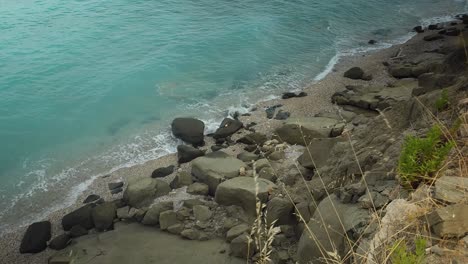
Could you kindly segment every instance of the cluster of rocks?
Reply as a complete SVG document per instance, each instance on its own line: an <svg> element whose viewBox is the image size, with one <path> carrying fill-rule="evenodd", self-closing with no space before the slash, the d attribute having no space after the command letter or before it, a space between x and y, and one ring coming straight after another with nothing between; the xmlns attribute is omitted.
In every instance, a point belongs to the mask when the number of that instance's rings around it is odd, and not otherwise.
<svg viewBox="0 0 468 264"><path fill-rule="evenodd" d="M312 117L291 118L276 105L266 109L267 118L285 120L270 136L260 133L236 119L225 118L215 132L205 136L205 123L195 118L175 118L171 126L173 135L187 143L177 146L178 163L157 169L145 177L129 177L126 183L120 182L109 184L109 190L114 193L124 190L123 198L108 202L95 195L87 197L83 206L65 215L62 220L63 233L51 239L51 226L49 221L34 223L27 229L20 247L21 253L35 253L48 247L59 250L68 246L74 238L93 232L111 231L116 221L135 221L145 225L152 226L189 240L206 240L216 237L224 237L230 244L230 255L256 260L259 250L255 246L252 225L259 212L268 224L275 224L281 231L273 237L272 263L320 263L328 256L323 252L334 252L338 256L346 256L362 238L373 238L379 226L373 225L372 214L383 215L388 204L407 195L399 186L395 171L403 139L402 132L409 130L423 130L428 127L423 118L421 102L434 112L434 101L440 97L442 88L449 90L451 95L466 92L468 80L459 73L467 69L464 61L458 57L463 51L452 37L452 26L461 31L459 24L436 28L446 33L437 34L444 37L429 42L443 42L437 52L427 52L400 56L384 63L395 82L384 85L377 85L366 82L348 86L333 95L331 100L342 108L336 113L320 113ZM449 204L432 212L427 218L434 233L442 237L464 237L468 231L465 220L467 211L464 192L452 188L451 182L466 182L464 178L440 178L435 184L435 198ZM373 77L357 66L344 73L346 78L368 81ZM242 149L236 156L222 150L232 146ZM173 192L184 192L184 199L172 199L169 194ZM205 148L205 137L212 137L215 144ZM287 93L282 97L289 98L306 95ZM190 163L186 170L180 168L182 163ZM175 174L172 181L166 181L167 177ZM258 208L258 203L264 204L266 208ZM462 16L463 23L468 20ZM415 28L418 32L425 29Z"/></svg>

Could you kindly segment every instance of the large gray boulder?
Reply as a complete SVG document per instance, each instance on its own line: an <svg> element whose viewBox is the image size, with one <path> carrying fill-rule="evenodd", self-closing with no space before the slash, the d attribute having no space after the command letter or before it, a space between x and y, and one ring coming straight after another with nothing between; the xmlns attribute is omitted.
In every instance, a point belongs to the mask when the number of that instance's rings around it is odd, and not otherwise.
<svg viewBox="0 0 468 264"><path fill-rule="evenodd" d="M335 138L326 138L312 139L310 143L304 151L302 155L298 158L298 162L304 167L310 169L320 168L326 165L331 152L336 143L340 142L344 140L342 137L337 137Z"/></svg>
<svg viewBox="0 0 468 264"><path fill-rule="evenodd" d="M218 204L227 206L232 205L236 205L240 206L248 213L255 216L256 210L256 186L258 186L258 198L261 202L266 203L268 199L269 194L276 186L275 184L265 179L258 178L256 183L254 178L250 177L238 177L226 181L218 185L215 196L215 200Z"/></svg>
<svg viewBox="0 0 468 264"><path fill-rule="evenodd" d="M266 212L267 212L266 219L268 224L272 224L273 222L277 225L292 225L297 224L296 218L294 214L294 206L290 200L277 197L275 197L268 202Z"/></svg>
<svg viewBox="0 0 468 264"><path fill-rule="evenodd" d="M193 182L192 177L190 173L186 171L182 171L178 172L173 180L172 182L171 180L170 187L173 189L182 188L180 187L191 185Z"/></svg>
<svg viewBox="0 0 468 264"><path fill-rule="evenodd" d="M98 206L94 207L91 213L94 225L97 230L101 230L102 231L110 229L113 225L113 221L116 216L116 207L114 203L110 202L105 202L105 203L97 205Z"/></svg>
<svg viewBox="0 0 468 264"><path fill-rule="evenodd" d="M320 202L311 219L308 224L308 228L305 228L298 244L297 259L299 263L326 263L324 259L330 256L321 254L323 253L336 251L339 256L344 256L346 246L346 236L348 231L357 229L368 223L369 211L361 208L355 204L342 204L335 195L331 195Z"/></svg>
<svg viewBox="0 0 468 264"><path fill-rule="evenodd" d="M167 211L169 210L173 210L173 204L172 200L167 202L163 202L155 204L154 204L149 208L141 222L142 224L147 225L155 225L159 224L159 220L161 212Z"/></svg>
<svg viewBox="0 0 468 264"><path fill-rule="evenodd" d="M181 139L186 142L198 146L203 145L204 141L204 130L205 126L203 122L197 119L193 118L177 118L173 120L171 127L173 135L176 137Z"/></svg>
<svg viewBox="0 0 468 264"><path fill-rule="evenodd" d="M124 193L123 196L124 201L129 205L136 208L139 208L150 205L154 200L156 198L168 194L171 190L169 184L164 181L160 179L149 178L130 178L128 184L127 188Z"/></svg>
<svg viewBox="0 0 468 264"><path fill-rule="evenodd" d="M468 178L464 177L454 177L444 176L440 178L435 182L435 195L434 193L435 198L449 203L468 203L468 198L466 194L466 190L468 189Z"/></svg>
<svg viewBox="0 0 468 264"><path fill-rule="evenodd" d="M71 230L70 229L74 226L79 225L86 229L90 229L94 227L94 224L91 217L91 212L95 205L93 204L88 204L86 205L81 207L65 215L62 219L62 226L65 231Z"/></svg>
<svg viewBox="0 0 468 264"><path fill-rule="evenodd" d="M290 144L295 144L304 146L309 144L312 139L317 138L326 138L340 135L344 128L344 124L340 121L335 119L324 117L303 117L301 118L291 118L282 126L275 131L278 136L281 140Z"/></svg>
<svg viewBox="0 0 468 264"><path fill-rule="evenodd" d="M47 241L51 239L51 223L48 221L41 222L36 222L30 225L27 229L21 241L19 252L23 254L26 253L37 253L42 251L46 249L47 245Z"/></svg>
<svg viewBox="0 0 468 264"><path fill-rule="evenodd" d="M232 157L225 153L220 151L217 151L196 159L192 163L192 173L199 181L208 185L210 194L214 194L218 185L224 180L233 178L239 176L239 171L241 167L246 167L246 164L240 160L236 158Z"/></svg>

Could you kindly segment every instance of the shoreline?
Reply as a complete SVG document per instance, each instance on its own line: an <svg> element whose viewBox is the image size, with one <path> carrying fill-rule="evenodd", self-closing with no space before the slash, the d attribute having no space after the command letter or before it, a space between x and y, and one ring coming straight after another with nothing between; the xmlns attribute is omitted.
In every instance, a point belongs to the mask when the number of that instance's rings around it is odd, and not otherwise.
<svg viewBox="0 0 468 264"><path fill-rule="evenodd" d="M265 108L277 104L282 104L281 110L290 112L293 119L298 114L302 116L313 116L320 113L331 113L335 111L335 107L330 100L331 96L345 85L351 84L356 85L364 83L372 85L386 83L393 81L388 77L377 72L385 72L385 66L381 63L394 55L400 48L420 40L424 34L417 34L405 42L388 47L340 57L334 65L330 67L329 72L320 80L303 88L302 91L307 92L308 96L299 98L283 99L279 98L265 101L261 101L255 104L257 110L250 112L251 116L242 116L238 119L245 124L252 122L258 123L255 127L256 131L264 133L269 137L274 129L283 123L283 120L265 119ZM45 219L49 219L52 224L52 238L61 231L60 220L64 214L82 205L82 201L90 194L98 194L107 201L121 198L122 193L111 196L106 185L110 182L121 181L126 183L129 177L147 177L156 168L177 164L177 153L172 153L143 163L129 167L120 168L105 177L98 176L90 182L85 191L78 195L75 201L72 205L50 213ZM24 231L24 226L18 228L12 232L2 234L0 245L4 251L0 254L4 259L14 259L20 263L41 263L56 252L49 249L41 253L33 255L18 255L18 246ZM372 80L368 82L360 80L351 80L343 78L343 72L354 65L358 65L374 76ZM214 143L213 138L206 138L206 145L201 149L209 149ZM240 150L234 146L224 150L235 154ZM176 168L187 169L190 164L183 164ZM164 180L170 181L176 172ZM2 255L6 250L6 256Z"/></svg>

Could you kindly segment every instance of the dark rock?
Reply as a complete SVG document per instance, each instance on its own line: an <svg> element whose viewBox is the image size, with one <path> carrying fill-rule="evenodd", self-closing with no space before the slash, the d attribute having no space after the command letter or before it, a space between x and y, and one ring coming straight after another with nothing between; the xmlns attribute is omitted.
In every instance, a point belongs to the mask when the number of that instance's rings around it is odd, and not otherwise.
<svg viewBox="0 0 468 264"><path fill-rule="evenodd" d="M179 138L188 143L198 146L203 145L204 141L204 130L205 126L203 122L197 119L191 118L177 118L173 120L171 127L172 127L172 132L175 137Z"/></svg>
<svg viewBox="0 0 468 264"><path fill-rule="evenodd" d="M306 92L300 92L300 93L295 96L297 97L304 97L308 95Z"/></svg>
<svg viewBox="0 0 468 264"><path fill-rule="evenodd" d="M119 188L113 189L109 192L111 192L111 194L115 195L113 194L117 194L123 191L123 188L121 187Z"/></svg>
<svg viewBox="0 0 468 264"><path fill-rule="evenodd" d="M154 178L161 178L169 175L173 173L175 166L173 165L171 165L169 166L155 169L152 173L151 177Z"/></svg>
<svg viewBox="0 0 468 264"><path fill-rule="evenodd" d="M450 75L430 73L426 73L421 75L418 77L418 85L419 87L413 90L412 93L413 95L417 96L436 90L444 88L450 86L454 84L454 76Z"/></svg>
<svg viewBox="0 0 468 264"><path fill-rule="evenodd" d="M93 208L92 213L92 217L95 228L102 231L104 230L108 230L112 228L113 226L113 221L116 216L116 208L115 204L110 202L105 202L107 203L100 204Z"/></svg>
<svg viewBox="0 0 468 264"><path fill-rule="evenodd" d="M368 41L368 45L369 44L373 45L377 43L377 41L372 39Z"/></svg>
<svg viewBox="0 0 468 264"><path fill-rule="evenodd" d="M267 141L267 136L261 133L253 132L255 133L251 133L244 136L238 140L237 141L238 143L242 143L248 145L257 145L261 146L262 145Z"/></svg>
<svg viewBox="0 0 468 264"><path fill-rule="evenodd" d="M89 203L94 202L100 199L100 196L95 194L92 194L88 196L87 197L83 202L84 203Z"/></svg>
<svg viewBox="0 0 468 264"><path fill-rule="evenodd" d="M447 28L443 34L447 36L456 36L460 35L461 31L457 28L453 27L451 28Z"/></svg>
<svg viewBox="0 0 468 264"><path fill-rule="evenodd" d="M218 138L225 138L230 136L236 132L243 127L243 123L237 120L229 119L230 118L225 118L222 122L220 126L216 131L213 136L215 139Z"/></svg>
<svg viewBox="0 0 468 264"><path fill-rule="evenodd" d="M86 235L88 234L88 230L84 228L80 225L75 225L70 229L69 233L72 238L74 238Z"/></svg>
<svg viewBox="0 0 468 264"><path fill-rule="evenodd" d="M56 250L61 250L65 248L70 244L71 240L71 239L70 235L66 234L62 234L60 235L59 235L50 241L49 246L49 248Z"/></svg>
<svg viewBox="0 0 468 264"><path fill-rule="evenodd" d="M275 117L276 120L285 120L290 117L290 112L279 110Z"/></svg>
<svg viewBox="0 0 468 264"><path fill-rule="evenodd" d="M66 231L70 230L73 226L78 225L79 225L86 229L90 229L94 227L94 225L91 217L91 213L92 209L96 206L93 204L88 204L66 215L62 218L62 226L65 231Z"/></svg>
<svg viewBox="0 0 468 264"><path fill-rule="evenodd" d="M412 67L404 65L394 65L389 68L389 73L394 77L399 79L413 77L412 71Z"/></svg>
<svg viewBox="0 0 468 264"><path fill-rule="evenodd" d="M432 24L428 26L428 29L431 30L437 30L442 29L441 25L439 24Z"/></svg>
<svg viewBox="0 0 468 264"><path fill-rule="evenodd" d="M281 198L275 197L268 202L266 211L267 213L266 218L267 224L271 224L275 221L275 225L279 226L280 225L293 225L297 223L294 214L294 205L289 200Z"/></svg>
<svg viewBox="0 0 468 264"><path fill-rule="evenodd" d="M355 67L351 68L344 73L344 77L356 80L358 79L362 79L364 76L364 71L359 67Z"/></svg>
<svg viewBox="0 0 468 264"><path fill-rule="evenodd" d="M281 104L276 104L278 105L271 106L266 108L265 113L266 111L266 115L268 119L272 119L274 116L276 109L282 106Z"/></svg>
<svg viewBox="0 0 468 264"><path fill-rule="evenodd" d="M444 36L439 34L430 34L432 35L428 35L423 38L423 40L428 41L433 41L437 40L444 39Z"/></svg>
<svg viewBox="0 0 468 264"><path fill-rule="evenodd" d="M108 189L111 190L112 190L123 187L124 183L122 182L110 182L112 183L108 183Z"/></svg>
<svg viewBox="0 0 468 264"><path fill-rule="evenodd" d="M287 99L296 97L296 94L292 92L285 92L284 94L283 92L282 99Z"/></svg>
<svg viewBox="0 0 468 264"><path fill-rule="evenodd" d="M51 237L51 223L48 221L44 221L42 222L36 222L30 225L27 229L22 239L19 251L23 254L26 253L37 253L42 251L46 249L47 245L47 241L49 241Z"/></svg>
<svg viewBox="0 0 468 264"><path fill-rule="evenodd" d="M224 147L221 145L215 145L211 146L211 148L212 152L215 152L223 149Z"/></svg>
<svg viewBox="0 0 468 264"><path fill-rule="evenodd" d="M255 145L249 145L245 147L244 146L244 150L248 151L249 152L253 152L257 150L257 146Z"/></svg>
<svg viewBox="0 0 468 264"><path fill-rule="evenodd" d="M178 157L178 162L180 163L184 163L189 162L198 157L204 156L205 154L205 152L203 151L187 145L179 145L178 147L177 145Z"/></svg>
<svg viewBox="0 0 468 264"><path fill-rule="evenodd" d="M424 31L423 27L421 26L417 26L413 28L413 32L414 31L418 33L423 33Z"/></svg>

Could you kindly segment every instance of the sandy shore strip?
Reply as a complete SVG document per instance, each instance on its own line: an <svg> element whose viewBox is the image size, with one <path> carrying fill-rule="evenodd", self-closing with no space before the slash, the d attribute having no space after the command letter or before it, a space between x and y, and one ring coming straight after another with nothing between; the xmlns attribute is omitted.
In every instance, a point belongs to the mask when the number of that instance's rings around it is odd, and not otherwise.
<svg viewBox="0 0 468 264"><path fill-rule="evenodd" d="M245 124L253 122L257 123L255 131L271 135L273 130L284 122L272 119L266 119L265 108L272 105L281 104L281 110L291 112L291 118L307 116L313 116L321 112L336 112L336 108L331 102L330 97L337 91L343 90L344 86L361 84L382 86L395 80L388 74L383 62L388 60L401 51L400 56L407 53L416 52L419 43L425 35L432 34L432 32L417 35L404 44L396 45L389 48L357 54L341 58L330 73L323 79L303 89L309 96L286 99L277 99L258 103L257 110L253 111L250 116L242 116L238 119ZM47 218L52 224L52 238L62 233L61 220L64 215L83 205L82 201L90 194L96 194L108 201L121 198L122 194L111 195L106 184L110 182L120 181L127 182L128 177L148 177L154 169L177 164L177 154L171 154L143 164L121 169L107 176L96 179L87 191L82 193L73 205L50 214ZM22 227L2 236L0 243L0 263L47 263L48 258L54 254L54 250L49 249L37 254L19 254L19 245L26 227ZM353 80L343 77L343 72L354 66L359 66L374 77L371 81ZM223 150L231 155L240 151L235 145ZM206 137L206 144L202 149L209 149L214 143L213 139ZM177 168L189 170L190 164L186 163ZM234 139L249 132L244 130L239 134L235 135ZM170 182L175 173L165 178Z"/></svg>

